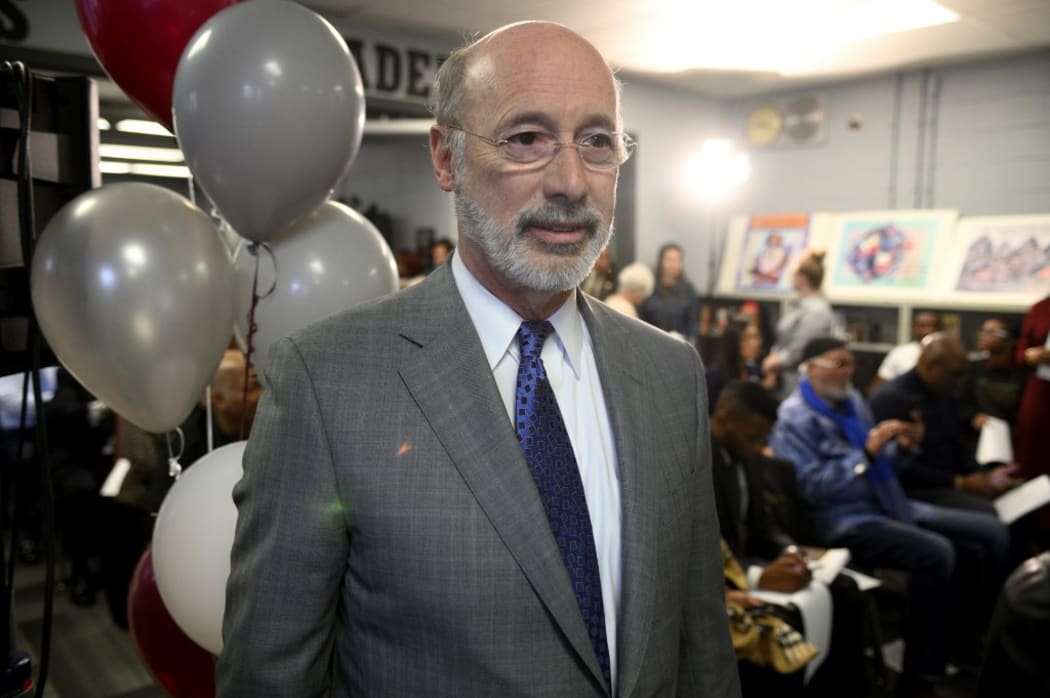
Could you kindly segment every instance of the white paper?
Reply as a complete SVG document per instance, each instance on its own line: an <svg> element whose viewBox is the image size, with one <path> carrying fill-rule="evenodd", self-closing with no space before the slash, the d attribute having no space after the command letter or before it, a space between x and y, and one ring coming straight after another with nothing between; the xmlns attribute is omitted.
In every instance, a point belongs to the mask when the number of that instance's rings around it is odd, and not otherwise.
<svg viewBox="0 0 1050 698"><path fill-rule="evenodd" d="M989 463L1001 463L1008 464L1013 462L1013 452L1011 442L1010 426L1005 420L989 416L981 428L976 453L976 461L982 465Z"/></svg>
<svg viewBox="0 0 1050 698"><path fill-rule="evenodd" d="M830 635L833 610L831 596L826 586L820 583L811 583L801 590L791 593L783 593L760 589L752 589L748 592L753 596L766 602L781 605L793 605L798 608L803 620L805 639L817 647L820 652L807 664L805 682L809 681L813 674L827 656L827 650L830 645Z"/></svg>
<svg viewBox="0 0 1050 698"><path fill-rule="evenodd" d="M881 586L882 582L878 579L847 567L842 570L842 574L852 578L860 591L867 591Z"/></svg>
<svg viewBox="0 0 1050 698"><path fill-rule="evenodd" d="M818 558L808 563L813 579L817 580L826 585L830 585L851 559L850 551L845 548L832 548L827 550Z"/></svg>
<svg viewBox="0 0 1050 698"><path fill-rule="evenodd" d="M119 493L124 480L130 469L131 463L127 458L120 458L115 463L102 486L100 490L100 495L104 497L116 497Z"/></svg>
<svg viewBox="0 0 1050 698"><path fill-rule="evenodd" d="M1022 516L1050 502L1050 476L1044 474L1025 483L1003 494L994 501L994 505L1002 521L1009 525Z"/></svg>

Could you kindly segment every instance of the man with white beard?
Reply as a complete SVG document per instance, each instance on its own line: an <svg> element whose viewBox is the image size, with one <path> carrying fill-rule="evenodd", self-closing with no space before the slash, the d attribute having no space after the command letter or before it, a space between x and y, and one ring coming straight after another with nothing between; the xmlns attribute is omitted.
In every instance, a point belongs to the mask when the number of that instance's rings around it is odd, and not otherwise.
<svg viewBox="0 0 1050 698"><path fill-rule="evenodd" d="M770 446L778 457L794 462L799 494L811 512L813 534L820 546L849 548L853 560L865 566L907 571L907 610L903 631L905 650L898 696L929 695L946 670L949 601L956 558L953 543L962 542L985 549L1001 544L995 519L982 513L947 508L907 499L897 474L911 465L915 449L923 437L922 422L891 419L874 424L869 408L851 383L856 363L844 341L830 336L811 339L803 349L801 366L804 378L780 406ZM964 606L961 613L975 613L973 606Z"/></svg>
<svg viewBox="0 0 1050 698"><path fill-rule="evenodd" d="M239 512L217 675L218 696L334 695L397 696L737 696L740 690L726 620L717 518L713 499L704 373L695 350L576 291L610 238L619 167L632 152L620 115L619 86L595 47L565 27L544 21L506 26L451 54L438 72L430 150L437 184L455 197L459 244L451 259L410 289L330 318L274 345L263 395L234 496Z"/></svg>

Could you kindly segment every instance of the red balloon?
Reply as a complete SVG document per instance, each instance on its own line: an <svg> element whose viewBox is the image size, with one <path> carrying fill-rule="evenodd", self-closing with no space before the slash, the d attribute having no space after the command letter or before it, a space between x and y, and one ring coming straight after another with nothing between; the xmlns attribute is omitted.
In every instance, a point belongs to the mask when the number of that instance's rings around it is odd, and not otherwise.
<svg viewBox="0 0 1050 698"><path fill-rule="evenodd" d="M75 0L81 25L97 59L113 80L146 112L172 130L172 91L175 73L183 51L195 32L211 17L223 8L235 4L239 0Z"/></svg>
<svg viewBox="0 0 1050 698"><path fill-rule="evenodd" d="M214 672L215 657L187 637L171 617L163 603L157 586L152 563L152 550L150 546L140 560L133 575L128 601L128 618L132 638L141 657L157 683L173 698L215 698Z"/></svg>

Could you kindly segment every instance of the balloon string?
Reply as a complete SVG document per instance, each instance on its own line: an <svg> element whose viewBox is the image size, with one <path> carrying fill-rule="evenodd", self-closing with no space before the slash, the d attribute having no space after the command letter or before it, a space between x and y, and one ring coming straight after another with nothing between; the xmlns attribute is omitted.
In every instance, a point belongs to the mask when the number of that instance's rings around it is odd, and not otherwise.
<svg viewBox="0 0 1050 698"><path fill-rule="evenodd" d="M239 429L239 440L245 440L247 431L247 404L249 388L250 374L254 358L254 337L258 328L255 319L256 308L260 300L272 294L276 288L277 282L277 265L276 258L271 249L263 243L252 243L247 249L255 258L252 291L252 300L248 315L248 330L246 338L244 385L242 393L242 405ZM258 253L259 248L265 251L270 257L274 270L273 281L270 288L262 296L258 292L258 283L260 260Z"/></svg>
<svg viewBox="0 0 1050 698"><path fill-rule="evenodd" d="M192 172L188 172L187 176L189 200L196 207L196 197L194 179Z"/></svg>
<svg viewBox="0 0 1050 698"><path fill-rule="evenodd" d="M214 448L213 427L213 418L212 393L211 384L205 385L205 407L206 439L207 453L212 452Z"/></svg>
<svg viewBox="0 0 1050 698"><path fill-rule="evenodd" d="M184 435L181 428L177 427L174 431L179 437L179 445L178 454L175 455L172 445L172 432L167 432L166 437L169 459L169 476L177 480L180 476L183 469L178 460L183 454L185 443Z"/></svg>

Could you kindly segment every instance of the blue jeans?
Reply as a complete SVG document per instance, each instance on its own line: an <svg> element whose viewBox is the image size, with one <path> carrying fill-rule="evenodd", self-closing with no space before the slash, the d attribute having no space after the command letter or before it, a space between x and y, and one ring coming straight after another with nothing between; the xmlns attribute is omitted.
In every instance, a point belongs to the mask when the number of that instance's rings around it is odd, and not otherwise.
<svg viewBox="0 0 1050 698"><path fill-rule="evenodd" d="M862 565L902 570L908 574L907 603L903 632L905 647L903 673L907 676L937 677L943 675L947 652L947 615L951 593L952 576L956 560L954 543L974 546L980 549L985 563L996 570L1005 564L1009 543L1008 530L997 518L984 513L933 506L931 515L917 524L906 523L887 518L865 522L848 531L832 543L849 548L853 560Z"/></svg>

